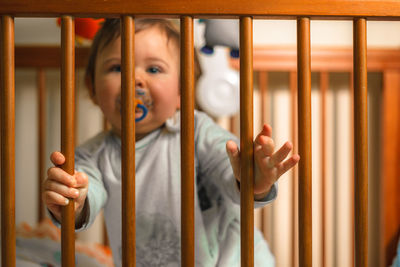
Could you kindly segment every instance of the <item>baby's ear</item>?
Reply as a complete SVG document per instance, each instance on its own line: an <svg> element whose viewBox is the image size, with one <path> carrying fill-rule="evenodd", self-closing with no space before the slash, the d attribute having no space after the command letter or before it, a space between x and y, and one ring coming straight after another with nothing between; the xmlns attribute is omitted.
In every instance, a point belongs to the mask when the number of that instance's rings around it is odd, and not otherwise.
<svg viewBox="0 0 400 267"><path fill-rule="evenodd" d="M92 101L96 104L97 104L95 97L95 90L91 77L89 75L85 75L85 84L89 92L89 95Z"/></svg>

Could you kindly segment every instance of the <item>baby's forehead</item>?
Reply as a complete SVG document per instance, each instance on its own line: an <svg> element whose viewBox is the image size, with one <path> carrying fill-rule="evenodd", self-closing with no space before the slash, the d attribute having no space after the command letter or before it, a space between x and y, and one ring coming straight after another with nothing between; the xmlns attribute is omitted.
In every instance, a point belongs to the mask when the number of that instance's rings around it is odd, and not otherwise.
<svg viewBox="0 0 400 267"><path fill-rule="evenodd" d="M171 46L171 48L179 50L180 46L179 33L175 33L177 34L175 35L169 32L166 28L161 25L156 24L154 25L149 25L149 26L135 32L135 34L139 34L141 32L149 31L153 31L153 33L158 34L164 38L165 38L166 44L167 46Z"/></svg>
<svg viewBox="0 0 400 267"><path fill-rule="evenodd" d="M178 54L179 56L180 47L179 32L175 37L174 35L169 33L167 29L157 24L153 24L155 25L147 25L147 26L135 31L135 35L139 34L139 33L148 31L152 31L157 34L157 33L161 35L165 39L166 45L171 51ZM103 38L103 39L100 43L98 51L97 56L105 50L107 50L114 46L116 41L120 41L118 42L121 43L121 32L118 32L114 34L107 37L109 38Z"/></svg>

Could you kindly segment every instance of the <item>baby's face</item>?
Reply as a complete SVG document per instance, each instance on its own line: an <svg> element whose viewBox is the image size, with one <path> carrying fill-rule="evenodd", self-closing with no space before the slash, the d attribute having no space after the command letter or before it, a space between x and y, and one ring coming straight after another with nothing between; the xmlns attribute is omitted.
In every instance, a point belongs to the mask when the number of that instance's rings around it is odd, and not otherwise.
<svg viewBox="0 0 400 267"><path fill-rule="evenodd" d="M139 140L147 134L163 125L168 118L172 116L180 105L179 82L179 51L175 43L167 38L166 34L161 31L156 27L151 28L141 31L135 35L135 81L136 87L147 90L152 100L152 106L149 108L148 113L144 119L136 123L136 139ZM118 38L100 51L96 58L95 79L95 100L102 110L103 113L117 133L121 134L121 38Z"/></svg>

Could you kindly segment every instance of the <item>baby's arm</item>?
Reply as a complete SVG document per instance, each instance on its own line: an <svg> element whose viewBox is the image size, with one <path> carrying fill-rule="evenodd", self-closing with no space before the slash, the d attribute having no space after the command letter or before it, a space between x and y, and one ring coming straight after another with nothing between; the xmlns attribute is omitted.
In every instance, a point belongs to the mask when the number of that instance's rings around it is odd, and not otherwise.
<svg viewBox="0 0 400 267"><path fill-rule="evenodd" d="M286 160L285 159L292 149L292 145L290 142L286 142L279 150L274 151L275 147L273 139L271 138L272 130L269 125L264 124L262 131L257 136L254 142L254 153L255 173L254 194L255 200L263 199L269 192L273 184L277 181L280 176L295 166L300 159L299 155L293 155ZM240 183L240 152L236 143L232 141L228 141L226 144L226 148L232 167L235 177Z"/></svg>
<svg viewBox="0 0 400 267"><path fill-rule="evenodd" d="M61 222L61 212L62 206L66 206L69 202L68 198L75 200L75 211L76 225L80 225L84 222L80 222L86 218L85 214L86 209L84 209L86 197L88 192L88 178L86 174L82 172L77 172L73 175L70 175L59 167L65 162L65 157L59 152L53 152L50 157L51 161L55 166L48 169L47 173L47 177L44 182L43 185L42 199L49 210L58 221Z"/></svg>

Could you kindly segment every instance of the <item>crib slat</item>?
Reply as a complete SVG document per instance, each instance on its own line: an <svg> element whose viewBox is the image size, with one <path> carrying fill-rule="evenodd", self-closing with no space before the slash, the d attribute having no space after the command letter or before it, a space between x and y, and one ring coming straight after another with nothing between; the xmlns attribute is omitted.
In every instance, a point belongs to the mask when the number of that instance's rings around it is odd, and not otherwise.
<svg viewBox="0 0 400 267"><path fill-rule="evenodd" d="M258 82L259 80L259 86L261 101L261 122L266 124L268 115L267 117L266 101L268 89L268 72L266 71L260 71L259 73L259 77Z"/></svg>
<svg viewBox="0 0 400 267"><path fill-rule="evenodd" d="M253 64L253 42L252 29L253 25L251 17L241 17L240 20L240 140L241 156L240 160L241 170L240 193L241 197L240 211L241 233L241 266L246 267L254 266L254 202L253 156Z"/></svg>
<svg viewBox="0 0 400 267"><path fill-rule="evenodd" d="M63 170L70 174L74 174L74 140L75 98L75 49L74 51L75 42L74 21L71 16L62 16L61 33L62 58L61 75L61 151L65 157L66 161L62 166ZM74 231L75 227L74 208L75 203L73 199L70 199L69 204L62 209L62 226L61 230L62 238L62 266L75 266L75 238Z"/></svg>
<svg viewBox="0 0 400 267"><path fill-rule="evenodd" d="M293 217L292 222L292 226L291 230L292 234L291 242L291 262L290 266L297 266L298 262L297 258L298 252L298 205L298 168L299 167L295 166L291 174L292 184L291 193L292 191L292 206L291 213ZM298 123L297 116L298 112L297 97L297 72L291 71L289 75L289 83L291 98L291 136L293 144L293 153L298 153Z"/></svg>
<svg viewBox="0 0 400 267"><path fill-rule="evenodd" d="M350 146L351 144L350 153L351 164L350 171L349 191L352 192L352 196L350 200L350 204L351 212L350 211L351 217L351 244L355 244L355 220L354 215L355 209L354 204L355 206L354 195L355 197L354 190L355 190L354 177L355 172L354 169L355 168L354 163L354 74L353 69L349 74L349 78L350 98L350 127L349 125L350 132L349 137L350 135ZM352 264L350 267L355 266L355 252L353 247L351 254L351 260Z"/></svg>
<svg viewBox="0 0 400 267"><path fill-rule="evenodd" d="M2 121L1 130L1 234L2 262L1 266L8 267L15 267L16 252L15 246L16 244L15 237L15 114L15 72L14 67L15 63L14 58L14 19L10 16L1 16L1 51L0 55L1 63L1 109Z"/></svg>
<svg viewBox="0 0 400 267"><path fill-rule="evenodd" d="M322 227L321 232L321 247L322 263L321 267L326 266L326 191L327 193L326 186L326 173L327 169L326 158L327 153L326 152L326 127L327 129L326 120L326 96L329 84L329 74L326 72L320 72L320 81L321 107L320 105L321 111L321 116L320 120L321 126L320 125L321 137L321 193L322 191L321 198L321 223Z"/></svg>
<svg viewBox="0 0 400 267"><path fill-rule="evenodd" d="M297 53L298 61L297 65L298 77L298 122L299 144L299 152L301 159L299 163L299 243L299 266L312 266L312 215L311 166L311 81L310 38L310 19L304 17L297 19Z"/></svg>
<svg viewBox="0 0 400 267"><path fill-rule="evenodd" d="M37 80L38 112L38 222L42 221L45 217L43 205L41 196L42 188L42 182L45 175L45 159L46 137L46 99L45 76L45 72L43 68L39 68L37 72Z"/></svg>
<svg viewBox="0 0 400 267"><path fill-rule="evenodd" d="M182 111L181 118L181 191L181 252L182 266L194 266L195 259L194 248L194 232L195 228L194 221L194 53L193 30L193 18L185 16L181 18L181 72L182 100L181 107Z"/></svg>
<svg viewBox="0 0 400 267"><path fill-rule="evenodd" d="M131 16L122 16L122 23L121 45L122 57L122 128L121 139L122 167L121 171L122 177L122 262L123 266L130 266L134 267L136 264L135 241L135 163L135 133L134 92L135 88L134 51L134 37L135 31L134 18Z"/></svg>
<svg viewBox="0 0 400 267"><path fill-rule="evenodd" d="M268 95L269 90L268 83L269 76L267 71L260 71L258 77L258 82L260 94L261 101L260 102L261 110L260 108L261 116L261 124L267 123L271 123L270 114L269 110L267 109L269 101L268 102L269 93ZM271 212L271 206L265 206L261 211L261 227L260 229L268 243L272 246L272 241L271 237L272 235L270 230L271 228L271 223L269 219Z"/></svg>
<svg viewBox="0 0 400 267"><path fill-rule="evenodd" d="M355 18L353 26L353 31L354 35L353 40L354 58L354 123L355 159L355 215L355 266L367 266L368 262L368 175L368 161L367 112L367 53L366 30L366 19L362 18Z"/></svg>

